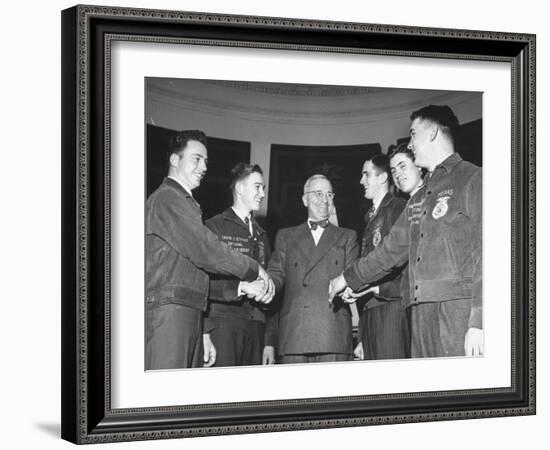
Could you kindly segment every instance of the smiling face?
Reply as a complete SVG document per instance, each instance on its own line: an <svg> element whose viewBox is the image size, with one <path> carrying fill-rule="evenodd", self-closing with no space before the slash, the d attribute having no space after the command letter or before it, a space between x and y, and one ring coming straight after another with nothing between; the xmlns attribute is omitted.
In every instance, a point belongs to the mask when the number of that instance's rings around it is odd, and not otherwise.
<svg viewBox="0 0 550 450"><path fill-rule="evenodd" d="M309 218L315 221L318 221L328 219L330 202L329 196L332 196L332 185L325 177L319 177L313 178L305 185L304 194L302 198L304 204L307 208Z"/></svg>
<svg viewBox="0 0 550 450"><path fill-rule="evenodd" d="M199 186L206 173L207 169L208 156L206 147L200 142L194 140L190 140L182 151L178 153L173 153L170 157L170 174L179 180L188 191L190 192Z"/></svg>
<svg viewBox="0 0 550 450"><path fill-rule="evenodd" d="M374 165L372 161L369 160L364 163L362 170L362 174L360 182L364 189L364 197L370 200L377 198L386 193L387 187L387 176L385 172L380 170Z"/></svg>
<svg viewBox="0 0 550 450"><path fill-rule="evenodd" d="M398 189L405 193L409 194L421 184L422 180L420 170L406 153L396 153L390 160L390 168L394 182Z"/></svg>
<svg viewBox="0 0 550 450"><path fill-rule="evenodd" d="M257 172L253 172L245 178L237 182L235 188L241 203L248 211L259 211L261 203L265 196L263 175Z"/></svg>
<svg viewBox="0 0 550 450"><path fill-rule="evenodd" d="M418 117L411 122L410 133L410 141L408 145L408 148L413 151L415 158L415 162L417 166L425 168L432 169L431 164L431 155L430 154L431 144L433 137L433 133L435 125L429 120L424 120Z"/></svg>

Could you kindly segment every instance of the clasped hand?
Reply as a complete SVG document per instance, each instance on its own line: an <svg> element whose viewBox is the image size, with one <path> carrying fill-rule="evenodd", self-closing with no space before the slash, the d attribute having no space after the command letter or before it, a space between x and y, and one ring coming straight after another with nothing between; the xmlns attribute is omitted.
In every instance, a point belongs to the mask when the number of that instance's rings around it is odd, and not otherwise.
<svg viewBox="0 0 550 450"><path fill-rule="evenodd" d="M271 302L275 293L275 287L272 280L263 269L261 269L258 277L255 281L249 282L241 282L240 288L245 295L260 303L267 304Z"/></svg>
<svg viewBox="0 0 550 450"><path fill-rule="evenodd" d="M348 304L355 303L357 299L368 294L374 295L373 294L377 293L377 287L371 287L364 289L360 291L353 291L348 285L340 295L343 301Z"/></svg>

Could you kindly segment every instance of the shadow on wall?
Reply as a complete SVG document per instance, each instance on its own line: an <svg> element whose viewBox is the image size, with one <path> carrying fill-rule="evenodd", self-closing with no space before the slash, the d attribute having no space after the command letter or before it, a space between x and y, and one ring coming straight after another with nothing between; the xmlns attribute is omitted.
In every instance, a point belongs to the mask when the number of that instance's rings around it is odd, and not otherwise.
<svg viewBox="0 0 550 450"><path fill-rule="evenodd" d="M39 423L35 424L36 428L49 435L57 438L61 438L61 427L60 423Z"/></svg>

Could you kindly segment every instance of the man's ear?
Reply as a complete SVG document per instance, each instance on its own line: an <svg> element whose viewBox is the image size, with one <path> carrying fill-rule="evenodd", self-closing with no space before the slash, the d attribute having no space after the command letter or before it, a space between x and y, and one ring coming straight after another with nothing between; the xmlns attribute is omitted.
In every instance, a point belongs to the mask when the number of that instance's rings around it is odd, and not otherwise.
<svg viewBox="0 0 550 450"><path fill-rule="evenodd" d="M382 179L382 183L388 183L388 181L389 181L387 172L383 171L385 172L382 172L379 176L383 177Z"/></svg>
<svg viewBox="0 0 550 450"><path fill-rule="evenodd" d="M172 153L169 158L170 166L172 166L177 167L179 159L180 159L178 155L176 153Z"/></svg>
<svg viewBox="0 0 550 450"><path fill-rule="evenodd" d="M435 124L431 126L430 135L430 141L434 141L436 138L439 132L439 127Z"/></svg>
<svg viewBox="0 0 550 450"><path fill-rule="evenodd" d="M307 199L306 195L307 197L307 194L303 194L302 199L303 203L306 208L308 207Z"/></svg>
<svg viewBox="0 0 550 450"><path fill-rule="evenodd" d="M235 193L239 195L242 195L243 189L243 184L240 180L235 183Z"/></svg>

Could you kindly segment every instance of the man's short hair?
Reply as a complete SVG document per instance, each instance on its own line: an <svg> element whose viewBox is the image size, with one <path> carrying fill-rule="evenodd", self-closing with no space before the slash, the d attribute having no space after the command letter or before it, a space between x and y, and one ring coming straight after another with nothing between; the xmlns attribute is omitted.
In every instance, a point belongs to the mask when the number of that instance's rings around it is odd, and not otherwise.
<svg viewBox="0 0 550 450"><path fill-rule="evenodd" d="M311 183L313 181L317 179L324 179L330 183L332 187L332 184L330 180L326 175L322 174L313 174L315 175L311 175L306 181L304 185L304 194L309 190L309 186Z"/></svg>
<svg viewBox="0 0 550 450"><path fill-rule="evenodd" d="M390 161L396 154L400 154L400 153L404 154L410 158L413 162L415 161L415 157L413 151L408 147L408 143L404 142L403 143L396 145L392 145L389 147L388 154L388 160Z"/></svg>
<svg viewBox="0 0 550 450"><path fill-rule="evenodd" d="M253 173L258 173L263 176L263 171L259 165L255 164L254 165L242 162L235 164L230 173L231 181L229 187L233 193L235 186L237 182L242 180L246 178Z"/></svg>
<svg viewBox="0 0 550 450"><path fill-rule="evenodd" d="M413 121L417 118L430 120L438 125L447 136L454 140L454 137L459 125L458 119L450 107L446 105L429 105L413 112L410 117L411 121Z"/></svg>
<svg viewBox="0 0 550 450"><path fill-rule="evenodd" d="M179 154L187 145L189 141L197 141L201 143L206 147L207 145L207 138L204 132L200 130L184 130L173 133L169 140L168 147L168 157L174 153Z"/></svg>
<svg viewBox="0 0 550 450"><path fill-rule="evenodd" d="M371 162L375 168L378 175L385 172L388 178L388 183L391 184L391 173L389 163L389 159L387 155L382 153L374 155L373 157L367 159L366 161L371 161Z"/></svg>

